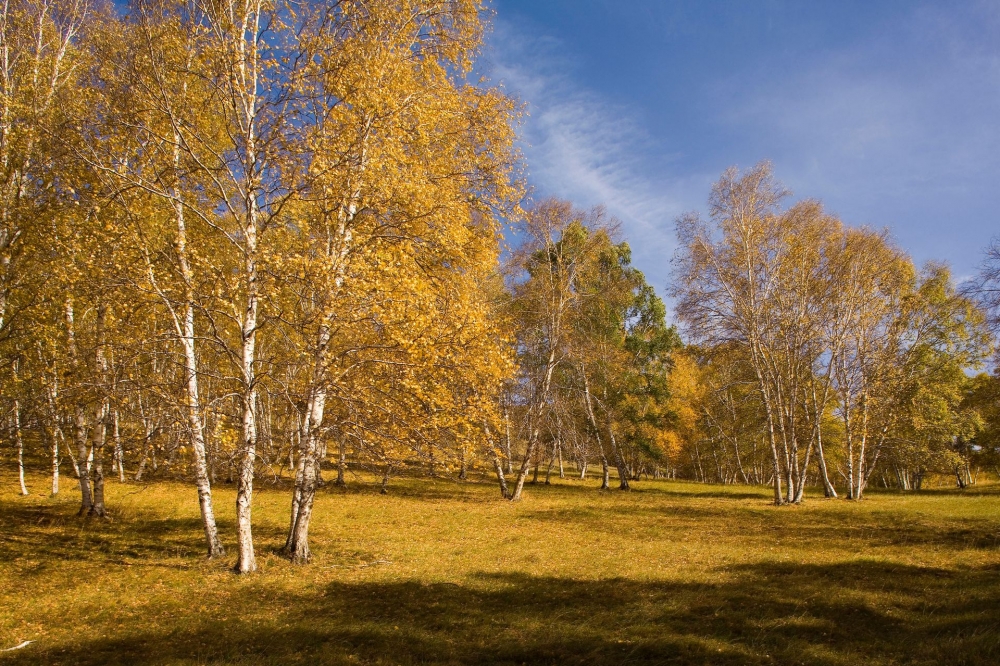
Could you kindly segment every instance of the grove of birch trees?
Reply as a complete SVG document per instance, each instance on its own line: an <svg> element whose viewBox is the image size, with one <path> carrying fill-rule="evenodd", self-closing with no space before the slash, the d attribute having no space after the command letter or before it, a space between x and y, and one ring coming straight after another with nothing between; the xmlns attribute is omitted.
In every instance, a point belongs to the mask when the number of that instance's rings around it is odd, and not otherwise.
<svg viewBox="0 0 1000 666"><path fill-rule="evenodd" d="M680 248L675 265L677 312L695 346L689 349L700 390L686 393L685 406L702 425L686 434L687 460L677 460L704 479L772 484L775 504L801 502L806 485L820 485L828 497L836 497L838 484L849 499L860 499L872 481L907 489L919 488L927 473L953 474L960 486L972 482L973 466L995 466L989 446L975 440L984 433L986 399L975 405L976 382L980 394L997 381L985 375L973 381L966 372L983 367L992 346L984 312L955 286L947 266L931 263L919 270L884 231L848 227L812 200L781 207L787 194L773 176L769 164L763 163L745 172L727 171L711 191L709 220L692 215L678 221Z"/></svg>
<svg viewBox="0 0 1000 666"><path fill-rule="evenodd" d="M872 482L914 490L929 473L952 474L959 485L973 483L977 468L1000 471L997 381L989 375L969 376L990 354L989 314L996 315L996 256L974 290L960 292L943 264L918 268L884 231L848 227L811 200L791 205L767 165L725 173L712 191L708 218L682 217L671 293L687 346L667 320L667 307L635 266L618 224L600 207L584 212L558 199L529 202L516 140L522 106L473 70L490 18L481 0L135 0L125 7L84 0L9 0L0 11L0 456L17 468L21 493L27 494L26 469L61 494L68 472L83 516L104 518L106 484L184 479L199 507L208 558L232 556L238 573L254 572L253 506L255 483L283 484L289 489L288 559L306 563L314 498L321 487L375 477L383 493L400 473L496 480L502 499L520 500L526 484L575 476L603 490L661 477L772 485L776 504L801 502L808 487L859 500ZM219 482L236 487L236 534L220 535L212 493ZM504 243L506 225L517 228L512 248Z"/></svg>

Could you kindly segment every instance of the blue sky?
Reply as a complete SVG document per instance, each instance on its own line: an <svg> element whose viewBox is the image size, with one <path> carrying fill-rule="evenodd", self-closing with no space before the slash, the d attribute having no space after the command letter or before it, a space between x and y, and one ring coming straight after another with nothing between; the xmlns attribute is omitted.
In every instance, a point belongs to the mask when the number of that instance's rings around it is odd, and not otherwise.
<svg viewBox="0 0 1000 666"><path fill-rule="evenodd" d="M621 220L636 263L663 295L674 245L673 221L681 212L704 209L710 186L727 166L747 167L763 159L772 160L778 177L799 198L817 198L848 224L890 228L897 241L919 261L946 260L960 279L974 271L990 238L1000 233L1000 2L831 1L494 0L495 28L482 59L484 71L527 105L523 136L529 179L538 194L568 198L582 207L602 203Z"/></svg>

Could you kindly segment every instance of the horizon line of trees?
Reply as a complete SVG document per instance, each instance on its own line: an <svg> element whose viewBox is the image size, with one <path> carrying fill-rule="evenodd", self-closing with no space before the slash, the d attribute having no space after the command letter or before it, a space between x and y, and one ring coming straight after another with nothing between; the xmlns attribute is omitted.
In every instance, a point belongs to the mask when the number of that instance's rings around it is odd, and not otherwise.
<svg viewBox="0 0 1000 666"><path fill-rule="evenodd" d="M292 483L286 553L293 562L309 561L309 519L325 465L343 485L349 466L371 470L386 487L394 473L494 474L502 497L517 502L526 483L569 462L583 479L595 465L602 489L663 476L773 485L776 503L799 502L809 484L858 500L875 477L913 489L930 470L954 472L959 483L971 482L974 465L997 465L997 378L965 374L986 360L997 315L997 248L971 292L959 293L944 265L918 270L885 233L847 227L810 200L782 209L785 193L766 166L725 173L711 194L709 219L681 218L672 294L690 346L666 320L666 306L631 262L631 249L603 208L581 211L557 199L527 205L516 139L521 107L499 88L473 79L473 64L489 22L480 0L224 0L133 0L125 10L86 0L14 0L0 8L0 413L4 451L14 453L24 495L26 465L47 468L56 494L67 457L85 516L105 517L104 483L169 476L193 481L209 557L224 557L211 488L221 479L236 485L236 572L255 571L252 514L255 479L288 475ZM519 246L503 255L503 219L519 225Z"/></svg>
<svg viewBox="0 0 1000 666"><path fill-rule="evenodd" d="M996 376L966 374L983 367L993 350L996 308L982 298L996 292L996 276L984 269L981 282L959 289L946 265L930 262L920 270L884 230L848 227L810 199L782 208L788 193L774 178L769 164L762 163L742 173L730 168L712 189L708 221L693 214L678 220L679 245L671 293L677 298L677 314L693 342L686 355L688 389L678 396L688 417L685 436L688 464L698 478L772 484L775 504L800 502L807 484L821 485L827 497L836 497L839 484L849 499L860 499L872 480L907 490L920 487L927 473L952 474L961 488L973 482L974 468L998 471Z"/></svg>

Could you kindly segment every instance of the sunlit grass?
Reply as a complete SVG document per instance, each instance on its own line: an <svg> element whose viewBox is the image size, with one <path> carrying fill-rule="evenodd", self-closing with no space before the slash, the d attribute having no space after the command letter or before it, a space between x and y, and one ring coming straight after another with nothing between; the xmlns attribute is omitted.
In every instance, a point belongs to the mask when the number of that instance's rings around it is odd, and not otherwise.
<svg viewBox="0 0 1000 666"><path fill-rule="evenodd" d="M311 539L314 562L295 567L274 553L283 544L289 501L288 488L261 483L255 499L255 530L261 573L241 578L227 571L231 561L204 561L194 487L178 483L108 484L109 522L79 519L70 478L56 499L40 494L46 479L29 478L33 494L22 499L12 478L3 475L0 503L0 649L31 639L32 645L0 656L14 663L633 663L1000 664L1000 494L995 486L962 493L935 491L912 495L874 493L861 504L810 497L802 507L772 508L767 489L643 481L632 493L597 492L593 482L567 481L528 487L524 501L515 505L500 500L493 483L419 479L397 479L384 497L369 480L357 479L346 491L329 486L318 497ZM217 511L227 547L233 549L234 490L222 484L215 489Z"/></svg>

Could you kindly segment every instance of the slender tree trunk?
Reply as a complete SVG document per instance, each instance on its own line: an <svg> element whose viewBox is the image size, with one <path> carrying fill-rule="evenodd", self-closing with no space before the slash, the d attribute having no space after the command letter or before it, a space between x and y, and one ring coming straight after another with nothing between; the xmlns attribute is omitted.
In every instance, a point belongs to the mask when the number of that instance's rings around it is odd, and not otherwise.
<svg viewBox="0 0 1000 666"><path fill-rule="evenodd" d="M51 443L50 441L51 447L52 493L53 496L57 495L59 491L59 466L60 462L59 453L59 441L57 432L52 432Z"/></svg>
<svg viewBox="0 0 1000 666"><path fill-rule="evenodd" d="M259 240L264 212L261 207L267 196L263 176L266 157L263 153L258 122L263 109L261 98L265 64L261 39L263 23L269 21L267 5L259 0L241 3L230 1L213 6L205 15L226 54L223 98L230 114L224 121L237 146L227 175L235 185L241 200L231 207L241 228L239 241L243 262L239 288L243 298L240 322L241 437L237 453L236 517L238 553L234 569L239 574L251 573L257 569L252 532L252 502L258 442L258 388L256 348L260 301L258 266Z"/></svg>
<svg viewBox="0 0 1000 666"><path fill-rule="evenodd" d="M743 483L749 485L750 481L744 467L739 449L738 441L734 437L733 442L735 455L738 471L743 480Z"/></svg>
<svg viewBox="0 0 1000 666"><path fill-rule="evenodd" d="M76 457L73 453L73 446L67 445L63 447L69 455L69 460L73 467L73 473L79 481L80 478L80 465L77 464ZM75 432L76 429L76 419L74 415L74 424L73 426ZM74 432L73 439L73 443L76 444L76 434ZM64 439L62 444L66 444L66 440Z"/></svg>
<svg viewBox="0 0 1000 666"><path fill-rule="evenodd" d="M530 427L528 441L524 458L520 467L514 489L510 496L510 501L519 501L528 472L530 462L536 451L540 434L540 423L550 391L552 375L557 364L556 359L556 350L554 346L550 345L546 368L542 383L534 397L534 402L529 411L529 421Z"/></svg>
<svg viewBox="0 0 1000 666"><path fill-rule="evenodd" d="M95 374L101 395L95 411L91 450L93 458L93 502L87 514L103 518L106 514L104 494L103 453L106 440L109 401L106 393L107 363L105 354L107 307L103 302L97 306L95 326L96 335L95 352Z"/></svg>
<svg viewBox="0 0 1000 666"><path fill-rule="evenodd" d="M236 516L237 523L238 558L234 568L236 572L242 574L255 572L257 568L253 543L251 522L254 473L256 454L256 417L255 412L256 392L253 387L253 353L251 344L248 353L245 341L244 362L244 380L249 379L250 386L241 397L242 405L242 439L237 474ZM246 326L243 335L248 335Z"/></svg>
<svg viewBox="0 0 1000 666"><path fill-rule="evenodd" d="M821 478L824 488L824 495L828 498L837 498L837 494L835 489L829 478L823 445L822 432L822 416L829 393L829 372L824 390L824 397L821 404L817 397L814 383L811 389L813 402L813 410L814 426L816 430L815 436L817 449L818 463Z"/></svg>
<svg viewBox="0 0 1000 666"><path fill-rule="evenodd" d="M629 473L620 449L617 444L613 429L609 418L608 432L612 450L619 476L620 483L619 490L630 490Z"/></svg>
<svg viewBox="0 0 1000 666"><path fill-rule="evenodd" d="M491 444L491 429L485 420L483 424L486 442L498 481L501 493L502 499L508 499L509 490L508 489L503 466L498 449Z"/></svg>
<svg viewBox="0 0 1000 666"><path fill-rule="evenodd" d="M381 483L380 494L384 495L388 493L387 488L388 483L390 478L392 467L390 463L386 462L384 469L383 477Z"/></svg>
<svg viewBox="0 0 1000 666"><path fill-rule="evenodd" d="M330 314L326 313L321 321L313 353L308 402L304 422L299 430L299 462L295 479L289 532L284 550L293 562L304 563L309 560L308 531L316 489L324 484L322 477L322 462L327 455L326 442L320 438L328 390L326 371L327 352L332 333ZM357 211L357 202L361 195L359 184L347 200L342 202L337 215L336 237L340 245L327 241L326 259L333 262L335 270L334 294L341 289L346 273L346 261L351 245L352 237L351 224ZM346 444L344 433L339 433L339 455L336 485L345 486ZM366 161L366 148L363 140L359 156L359 171L363 171Z"/></svg>
<svg viewBox="0 0 1000 666"><path fill-rule="evenodd" d="M862 410L861 431L858 455L858 467L855 482L856 486L854 494L854 499L858 500L862 499L865 483L869 472L866 462L868 438L869 404L867 393L862 395Z"/></svg>
<svg viewBox="0 0 1000 666"><path fill-rule="evenodd" d="M505 429L505 436L504 441L505 451L505 459L507 470L507 474L513 473L513 459L511 445L511 438L512 440L508 403L506 398L504 398L503 407L503 414Z"/></svg>
<svg viewBox="0 0 1000 666"><path fill-rule="evenodd" d="M581 367L581 375L584 380L584 404L586 413L598 445L598 449L600 453L602 465L602 482L599 489L604 490L609 489L609 465L603 442L600 435L600 431L593 408L592 400L589 388L589 380L587 376L585 367Z"/></svg>
<svg viewBox="0 0 1000 666"><path fill-rule="evenodd" d="M558 441L554 439L553 444L553 451L547 466L544 484L547 485L551 485L550 479L552 470L555 460L557 453L558 445Z"/></svg>
<svg viewBox="0 0 1000 666"><path fill-rule="evenodd" d="M113 428L113 435L115 454L119 476L119 483L125 483L124 462L124 456L122 443L120 435L119 424L119 411L115 409L112 416Z"/></svg>
<svg viewBox="0 0 1000 666"><path fill-rule="evenodd" d="M786 503L790 504L794 502L794 473L795 467L793 462L792 455L787 439L787 435L783 435L785 470L784 468L786 491Z"/></svg>
<svg viewBox="0 0 1000 666"><path fill-rule="evenodd" d="M509 496L509 492L504 472L503 465L498 454L494 451L492 458L494 465L494 469L497 477L502 498L507 500Z"/></svg>
<svg viewBox="0 0 1000 666"><path fill-rule="evenodd" d="M103 454L106 437L107 416L109 409L106 397L99 405L96 411L92 435L91 454L93 458L92 473L93 495L93 502L87 514L102 518L106 517L106 511L104 493Z"/></svg>
<svg viewBox="0 0 1000 666"><path fill-rule="evenodd" d="M338 438L339 453L337 471L337 477L335 483L335 485L342 487L346 486L346 480L345 476L346 466L346 437L342 435Z"/></svg>
<svg viewBox="0 0 1000 666"><path fill-rule="evenodd" d="M835 488L829 478L822 441L821 433L817 438L817 447L818 461L820 470L820 474L824 487L824 493L826 498L838 498Z"/></svg>
<svg viewBox="0 0 1000 666"><path fill-rule="evenodd" d="M78 477L81 491L81 507L77 515L87 515L93 505L89 473L86 418L82 396L77 396L74 408L74 435L77 451L77 458L74 462ZM65 318L67 333L67 345L71 367L78 378L79 375L79 363L75 339L75 329L74 306L72 298L68 298L65 307Z"/></svg>
<svg viewBox="0 0 1000 666"><path fill-rule="evenodd" d="M23 457L23 440L21 427L20 408L20 402L15 399L13 417L14 433L17 450L18 467L20 490L21 494L25 496L29 494L25 484L24 466Z"/></svg>
<svg viewBox="0 0 1000 666"><path fill-rule="evenodd" d="M801 467L798 467L797 480L797 485L794 499L795 503L801 503L804 495L804 490L807 485L809 464L813 446L811 441L806 450ZM797 459L796 464L798 465Z"/></svg>
<svg viewBox="0 0 1000 666"><path fill-rule="evenodd" d="M525 453L518 471L517 477L513 492L509 496L510 501L519 501L521 497L524 485L529 472L532 460L535 456L540 434L537 424L533 424L530 434ZM542 404L540 400L535 407L540 412L542 408ZM532 418L536 419L540 418L537 412Z"/></svg>
<svg viewBox="0 0 1000 666"><path fill-rule="evenodd" d="M781 506L784 502L781 484L781 467L777 444L777 434L775 430L775 423L774 408L762 366L762 356L758 344L755 340L751 340L751 348L754 368L760 392L765 409L768 435L772 458L773 474L774 503Z"/></svg>
<svg viewBox="0 0 1000 666"><path fill-rule="evenodd" d="M48 411L47 416L50 423L44 427L45 432L51 437L50 444L52 469L52 496L57 495L59 491L59 465L60 461L59 440L62 436L62 430L59 424L59 419L58 410L56 405L57 389L55 380L51 378L47 393L47 397Z"/></svg>
<svg viewBox="0 0 1000 666"><path fill-rule="evenodd" d="M295 563L307 563L311 556L308 541L308 533L317 484L318 453L320 449L319 439L325 411L326 391L320 387L315 390L310 398L306 415L304 428L305 432L304 444L299 454L302 472L300 480L301 486L298 495L298 506L293 508L293 521L286 547L288 557Z"/></svg>
<svg viewBox="0 0 1000 666"><path fill-rule="evenodd" d="M311 397L307 406L305 419L297 418L296 441L299 451L298 457L293 468L294 472L291 511L288 533L283 551L286 555L290 554L294 538L295 528L302 497L303 480L306 470L307 456L303 454L307 446L307 433L308 427L307 422L309 417L311 402ZM289 456L292 460L293 454L290 448Z"/></svg>
<svg viewBox="0 0 1000 666"><path fill-rule="evenodd" d="M189 439L193 453L196 489L206 542L207 558L219 558L226 554L220 539L214 513L207 458L204 418L201 411L196 350L195 345L195 301L192 271L186 250L187 246L186 227L184 208L179 198L179 193L175 191L173 199L176 230L175 247L185 292L184 307L179 328L180 340L184 357L185 402ZM180 165L180 135L175 131L174 167L179 171Z"/></svg>
<svg viewBox="0 0 1000 666"><path fill-rule="evenodd" d="M256 188L248 188L246 206L248 212L244 229L245 254L246 304L242 328L242 377L243 381L242 408L242 440L237 481L236 507L238 540L238 557L235 567L236 572L242 574L254 572L257 568L253 544L251 516L257 440L256 404L257 400L256 377L256 337L258 321L258 282L256 258L257 246L257 202L255 195ZM251 140L247 150L251 156L246 163L253 165L256 161Z"/></svg>
<svg viewBox="0 0 1000 666"><path fill-rule="evenodd" d="M509 496L509 501L519 501L521 497L524 485L530 468L530 464L537 441L537 433L530 435L526 450L519 469L513 491Z"/></svg>
<svg viewBox="0 0 1000 666"><path fill-rule="evenodd" d="M781 474L781 469L773 423L769 416L768 423L768 431L772 455L772 459L773 471L772 480L774 492L774 503L781 506L784 502L782 493Z"/></svg>
<svg viewBox="0 0 1000 666"><path fill-rule="evenodd" d="M853 439L849 431L846 436L847 444L847 465L848 471L846 480L848 487L847 499L857 499L855 493L855 486L854 479L855 475L854 466L854 454Z"/></svg>
<svg viewBox="0 0 1000 666"><path fill-rule="evenodd" d="M141 482L149 457L152 446L151 438L154 430L152 424L149 419L143 416L144 435L141 450L139 463L137 467L137 471L134 478L135 482Z"/></svg>
<svg viewBox="0 0 1000 666"><path fill-rule="evenodd" d="M700 446L696 440L694 446L693 455L693 459L698 481L704 483L705 481L705 476L701 458Z"/></svg>

